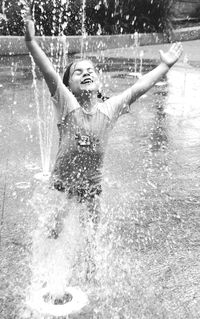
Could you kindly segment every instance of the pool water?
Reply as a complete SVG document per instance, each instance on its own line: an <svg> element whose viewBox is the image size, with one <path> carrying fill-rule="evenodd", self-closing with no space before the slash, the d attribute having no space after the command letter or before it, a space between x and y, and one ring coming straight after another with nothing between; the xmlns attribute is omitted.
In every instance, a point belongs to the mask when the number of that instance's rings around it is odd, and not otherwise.
<svg viewBox="0 0 200 319"><path fill-rule="evenodd" d="M189 67L178 66L170 72L169 76L132 105L131 113L123 116L119 119L110 137L105 159L102 204L102 216L93 253L96 264L95 279L91 282L86 282L77 264L74 270L68 269L69 274L73 273L73 285L79 285L87 294L91 303L79 314L68 318L118 319L161 318L199 318L200 312L200 226L200 198L199 194L200 178L200 118L198 85L200 77L199 71ZM69 256L72 248L65 244L65 239L53 243L55 250L37 232L40 213L45 215L45 185L34 179L34 175L41 171L41 164L35 103L35 98L32 85L32 76L29 57L1 58L2 75L0 85L0 142L1 166L0 185L1 199L0 268L0 319L45 318L26 307L27 292L32 285L32 271L38 266L38 270L43 262L41 258L47 258L50 264L45 248L61 257L54 265L60 267L57 275L55 267L51 266L55 273L53 279L62 281L63 277L58 275L65 271L62 267L67 262L62 252ZM127 66L126 71L109 68L103 77L105 95L112 95L128 87L135 81L131 74L131 67ZM72 247L76 249L76 239L83 235L79 232L76 218L72 216L72 229L65 228L66 236L71 230ZM58 137L55 124L52 151L52 163L55 156ZM36 196L40 205L34 210L30 204ZM42 78L38 79L39 87L42 82ZM71 212L76 211L72 204ZM40 253L34 255L38 248Z"/></svg>

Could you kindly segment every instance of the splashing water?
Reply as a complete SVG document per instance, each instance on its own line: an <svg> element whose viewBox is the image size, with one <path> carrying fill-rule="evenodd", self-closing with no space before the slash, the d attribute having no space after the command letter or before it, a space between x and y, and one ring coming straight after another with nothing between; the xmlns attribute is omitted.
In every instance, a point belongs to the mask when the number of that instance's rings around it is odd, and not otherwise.
<svg viewBox="0 0 200 319"><path fill-rule="evenodd" d="M85 294L77 286L84 277L86 269L85 258L87 258L84 251L87 251L85 233L80 223L81 216L84 212L83 205L79 205L73 201L65 198L65 194L51 190L47 190L46 184L36 190L33 197L30 202L32 208L38 216L38 225L32 236L32 259L31 266L32 274L31 285L28 292L27 305L37 312L56 315L58 316L63 315L80 310L88 302ZM61 303L66 294L73 295L69 301L63 301L63 307L55 307ZM79 279L76 275L77 267L79 267Z"/></svg>

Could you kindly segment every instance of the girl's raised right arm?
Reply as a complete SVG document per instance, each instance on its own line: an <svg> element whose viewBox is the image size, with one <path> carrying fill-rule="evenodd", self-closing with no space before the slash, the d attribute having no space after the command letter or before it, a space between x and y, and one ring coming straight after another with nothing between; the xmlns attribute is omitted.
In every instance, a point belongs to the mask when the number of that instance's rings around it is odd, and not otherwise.
<svg viewBox="0 0 200 319"><path fill-rule="evenodd" d="M49 89L52 96L55 94L58 82L59 76L55 70L51 62L44 52L35 40L35 26L33 21L31 20L27 20L26 23L26 28L25 39L26 45L32 56L35 62L41 71L47 84Z"/></svg>

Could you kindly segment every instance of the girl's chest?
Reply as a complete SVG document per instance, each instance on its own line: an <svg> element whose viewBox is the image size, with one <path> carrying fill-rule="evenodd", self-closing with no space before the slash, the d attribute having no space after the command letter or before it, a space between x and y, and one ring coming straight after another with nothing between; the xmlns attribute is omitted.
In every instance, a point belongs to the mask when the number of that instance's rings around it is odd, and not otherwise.
<svg viewBox="0 0 200 319"><path fill-rule="evenodd" d="M104 115L100 113L97 113L92 115L80 114L79 113L77 117L75 113L68 118L63 127L62 135L64 140L72 146L76 147L80 150L86 150L95 151L99 150L103 148L108 136L108 132L109 124L106 118L104 118Z"/></svg>
<svg viewBox="0 0 200 319"><path fill-rule="evenodd" d="M65 126L66 130L77 133L80 132L87 134L102 136L106 133L109 128L109 121L107 117L102 113L98 111L93 114L85 114L82 110L82 113L79 109L79 112L76 112L70 115L67 120Z"/></svg>

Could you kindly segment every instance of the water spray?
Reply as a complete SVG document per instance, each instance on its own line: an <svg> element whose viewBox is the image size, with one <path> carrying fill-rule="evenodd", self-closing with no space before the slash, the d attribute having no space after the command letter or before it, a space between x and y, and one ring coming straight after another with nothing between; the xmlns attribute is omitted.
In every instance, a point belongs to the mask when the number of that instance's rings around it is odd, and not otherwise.
<svg viewBox="0 0 200 319"><path fill-rule="evenodd" d="M187 74L188 58L187 54L186 53L183 60L184 66L185 64L184 72L183 87L182 91L183 103L184 101L183 106L183 111L182 116L185 117L186 113L187 106L186 101L187 101L186 96L186 88Z"/></svg>
<svg viewBox="0 0 200 319"><path fill-rule="evenodd" d="M41 180L48 180L48 179L50 175L49 171L50 169L50 162L52 142L53 132L53 128L54 114L53 109L50 98L46 101L45 97L44 96L44 89L45 91L44 84L44 79L42 82L42 103L39 102L39 92L36 79L35 63L31 55L30 55L32 63L33 84L35 96L38 125L39 139L41 157L42 167L42 172L39 173L35 175L35 178Z"/></svg>
<svg viewBox="0 0 200 319"><path fill-rule="evenodd" d="M143 61L144 52L145 51L141 50L140 55L140 67L139 71L140 75L142 75Z"/></svg>
<svg viewBox="0 0 200 319"><path fill-rule="evenodd" d="M85 58L84 57L84 44L86 37L87 39L87 34L85 26L85 18L86 20L85 16L86 0L82 0L82 16L81 31L82 35L81 40L81 59Z"/></svg>
<svg viewBox="0 0 200 319"><path fill-rule="evenodd" d="M138 73L137 69L137 65L138 53L138 49L140 44L139 43L139 35L137 31L134 34L134 46L133 44L134 52L134 72L130 72L129 75L130 76L131 76L136 79L140 78L141 76L143 60L143 51L140 52L140 68Z"/></svg>

